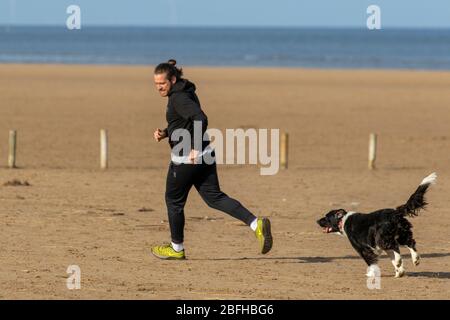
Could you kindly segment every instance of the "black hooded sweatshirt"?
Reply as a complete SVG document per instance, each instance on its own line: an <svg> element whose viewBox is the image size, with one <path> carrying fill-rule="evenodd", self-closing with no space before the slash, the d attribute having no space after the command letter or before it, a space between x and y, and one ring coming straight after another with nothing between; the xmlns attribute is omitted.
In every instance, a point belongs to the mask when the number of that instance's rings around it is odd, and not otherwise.
<svg viewBox="0 0 450 320"><path fill-rule="evenodd" d="M185 129L189 131L191 138L191 149L194 149L194 121L198 121L201 122L202 136L198 138L202 140L202 151L209 145L210 141L203 141L203 137L208 125L208 120L206 115L201 108L200 102L195 92L196 88L195 84L185 79L179 79L172 87L168 94L168 102L166 114L166 118L169 126L165 129L169 139L169 143L171 148L182 142L182 136L179 141L172 141L172 133L177 129ZM185 154L181 151L177 156L186 156L189 154Z"/></svg>

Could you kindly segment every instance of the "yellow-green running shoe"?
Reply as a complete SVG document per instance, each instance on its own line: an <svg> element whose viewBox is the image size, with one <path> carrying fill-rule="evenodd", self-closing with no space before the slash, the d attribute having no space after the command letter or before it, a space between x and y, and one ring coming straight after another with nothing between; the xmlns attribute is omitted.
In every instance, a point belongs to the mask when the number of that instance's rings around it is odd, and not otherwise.
<svg viewBox="0 0 450 320"><path fill-rule="evenodd" d="M179 252L175 251L172 247L170 243L166 245L152 247L151 251L153 255L161 259L172 260L181 260L185 259L185 251L183 250Z"/></svg>
<svg viewBox="0 0 450 320"><path fill-rule="evenodd" d="M273 244L273 240L271 232L270 220L267 218L258 218L257 221L257 227L255 231L256 236L260 244L261 249L261 253L264 254L268 253L271 249Z"/></svg>

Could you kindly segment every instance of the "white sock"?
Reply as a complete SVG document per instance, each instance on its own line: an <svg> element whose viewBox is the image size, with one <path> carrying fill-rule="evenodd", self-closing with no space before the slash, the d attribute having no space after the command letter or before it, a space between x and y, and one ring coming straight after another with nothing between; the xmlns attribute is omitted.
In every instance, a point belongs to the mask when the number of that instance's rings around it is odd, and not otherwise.
<svg viewBox="0 0 450 320"><path fill-rule="evenodd" d="M256 231L257 225L257 220L258 220L256 217L250 225L250 228L254 231Z"/></svg>
<svg viewBox="0 0 450 320"><path fill-rule="evenodd" d="M180 252L184 250L184 248L183 243L179 244L172 242L171 241L171 245L173 249L177 252Z"/></svg>

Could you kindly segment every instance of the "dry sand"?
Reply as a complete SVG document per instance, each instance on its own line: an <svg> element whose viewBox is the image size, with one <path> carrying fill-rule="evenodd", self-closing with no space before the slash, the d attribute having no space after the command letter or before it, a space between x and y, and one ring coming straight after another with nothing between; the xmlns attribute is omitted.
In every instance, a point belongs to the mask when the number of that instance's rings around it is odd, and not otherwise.
<svg viewBox="0 0 450 320"><path fill-rule="evenodd" d="M239 127L279 128L290 133L290 168L272 176L260 176L258 166L219 166L219 173L223 190L238 199L256 214L270 216L273 225L274 247L268 255L259 255L256 241L250 229L228 216L207 207L193 189L186 210L186 242L188 261L160 261L150 255L150 246L170 239L163 195L169 152L167 144L153 142L153 129L165 126L165 102L152 87L152 67L0 65L0 170L0 299L40 298L85 299L248 299L450 299L450 204L448 191L450 187L450 73L394 71L330 71L291 69L259 69L185 68L186 77L194 81L211 126L220 129ZM434 171L439 174L438 183L429 193L430 207L412 222L423 262L415 268L404 249L407 277L395 279L392 265L385 255L381 260L381 291L366 288L366 267L345 238L323 234L314 221L331 208L343 207L364 212L402 204L425 175ZM99 171L99 131L102 127L110 131L110 170ZM18 170L6 169L8 129L18 129ZM378 170L367 171L367 144L370 131L379 133ZM81 290L66 289L67 267L73 264L81 267ZM31 186L2 186L13 179L30 182ZM151 211L139 212L144 207Z"/></svg>

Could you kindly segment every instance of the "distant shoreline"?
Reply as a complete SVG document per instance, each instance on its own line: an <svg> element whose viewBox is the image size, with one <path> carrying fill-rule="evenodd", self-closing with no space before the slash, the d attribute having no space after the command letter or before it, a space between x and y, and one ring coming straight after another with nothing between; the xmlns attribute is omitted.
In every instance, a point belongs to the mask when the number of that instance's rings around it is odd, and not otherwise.
<svg viewBox="0 0 450 320"><path fill-rule="evenodd" d="M296 70L332 72L377 72L381 73L388 72L393 72L395 73L400 72L427 73L449 73L450 69L422 69L376 68L336 68L338 67L321 68L292 66L230 66L198 65L183 64L182 68L199 69L199 70L204 69L246 70ZM139 69L144 68L154 68L157 64L107 64L109 63L100 64L90 63L92 64L74 63L51 63L19 62L21 63L13 62L0 62L0 66L5 66L20 67L24 66L58 67L79 67L83 68L88 67L113 68L135 68Z"/></svg>
<svg viewBox="0 0 450 320"><path fill-rule="evenodd" d="M257 66L222 66L194 65L185 64L181 66L187 72L192 71L196 72L201 71L209 71L214 72L222 69L227 72L234 71L240 72L253 71L265 73L272 71L276 72L281 71L294 72L296 71L310 73L324 73L361 74L372 73L381 75L386 74L415 74L419 73L424 74L443 74L448 75L450 70L441 70L397 69L380 69L360 68L356 69L348 68L319 68L297 67L289 67L267 66L263 67ZM57 70L66 68L69 70L77 70L75 69L85 70L90 68L97 69L109 69L138 70L147 69L152 70L157 64L73 64L51 63L8 63L0 62L0 68L21 69L25 70L30 68L34 70L39 69L52 69Z"/></svg>

